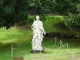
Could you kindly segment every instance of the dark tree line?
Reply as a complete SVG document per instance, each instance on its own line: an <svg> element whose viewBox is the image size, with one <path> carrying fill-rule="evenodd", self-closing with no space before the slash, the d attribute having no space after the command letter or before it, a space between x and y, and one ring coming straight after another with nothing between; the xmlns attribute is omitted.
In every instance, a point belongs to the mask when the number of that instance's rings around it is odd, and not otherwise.
<svg viewBox="0 0 80 60"><path fill-rule="evenodd" d="M41 9L43 14L47 13L51 13L49 12L54 13L65 14L65 15L69 12L76 13L76 3L80 2L78 1L80 0L31 0L29 1L30 3L29 9L30 8L34 10L34 9L38 12L36 13L40 13L40 11Z"/></svg>
<svg viewBox="0 0 80 60"><path fill-rule="evenodd" d="M67 15L69 11L70 12L74 14L77 14L78 13L77 8L77 4L79 4L80 2L80 0L0 0L0 27L4 27L3 26L7 28L8 28L13 25L15 25L13 24L21 21L23 21L28 18L28 12L29 14L28 10L36 10L37 14L41 14L50 13L55 13L56 14L57 13ZM42 13L41 12L40 10L42 10Z"/></svg>
<svg viewBox="0 0 80 60"><path fill-rule="evenodd" d="M14 23L27 19L28 14L27 10L28 8L28 4L27 0L0 0L0 27L5 26L7 28L8 28L13 25L14 25Z"/></svg>
<svg viewBox="0 0 80 60"><path fill-rule="evenodd" d="M70 12L68 16L65 18L64 22L67 27L71 30L74 30L78 32L80 31L80 4L75 5L77 6L77 13L72 13Z"/></svg>

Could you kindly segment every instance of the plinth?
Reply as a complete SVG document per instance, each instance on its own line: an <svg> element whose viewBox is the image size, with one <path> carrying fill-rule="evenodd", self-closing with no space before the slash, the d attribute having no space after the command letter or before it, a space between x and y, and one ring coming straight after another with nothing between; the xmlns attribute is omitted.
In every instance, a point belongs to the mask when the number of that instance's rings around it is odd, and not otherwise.
<svg viewBox="0 0 80 60"><path fill-rule="evenodd" d="M45 51L43 50L32 50L29 52L34 53L43 53Z"/></svg>

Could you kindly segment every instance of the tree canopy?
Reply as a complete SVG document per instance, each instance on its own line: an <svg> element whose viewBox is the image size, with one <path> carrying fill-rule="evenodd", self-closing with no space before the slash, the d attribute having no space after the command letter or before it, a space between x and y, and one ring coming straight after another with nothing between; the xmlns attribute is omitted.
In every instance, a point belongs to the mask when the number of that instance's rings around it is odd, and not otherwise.
<svg viewBox="0 0 80 60"><path fill-rule="evenodd" d="M5 26L7 28L8 28L13 25L14 25L14 23L21 21L25 19L27 19L28 14L27 11L28 7L28 3L27 0L0 0L0 27Z"/></svg>
<svg viewBox="0 0 80 60"><path fill-rule="evenodd" d="M36 10L37 14L40 14L42 12L40 11L41 9L43 14L47 13L51 13L56 14L57 13L65 15L69 14L67 13L70 12L74 14L78 13L77 8L77 4L79 4L80 2L80 0L0 0L0 27L5 26L7 28L8 28L13 25L14 25L14 23L18 22L23 21L28 18L28 10L32 10L32 9Z"/></svg>
<svg viewBox="0 0 80 60"><path fill-rule="evenodd" d="M74 30L79 31L80 30L79 26L80 28L80 4L75 5L77 6L77 13L74 14L70 12L68 17L66 17L64 21L65 21L65 25L71 30Z"/></svg>

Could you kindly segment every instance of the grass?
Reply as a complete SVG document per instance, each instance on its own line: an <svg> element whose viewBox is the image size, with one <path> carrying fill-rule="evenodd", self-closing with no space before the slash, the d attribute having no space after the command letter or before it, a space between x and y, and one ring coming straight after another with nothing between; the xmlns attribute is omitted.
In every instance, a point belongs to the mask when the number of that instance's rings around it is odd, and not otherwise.
<svg viewBox="0 0 80 60"><path fill-rule="evenodd" d="M69 57L69 59L72 58L72 53L75 52L75 58L79 57L80 59L80 50L79 52L80 48L80 45L75 45L75 42L78 43L80 42L80 39L73 38L71 39L61 38L57 38L57 42L58 41L55 47L55 41L53 37L44 37L44 39L42 43L42 45L44 49L45 53L41 53L40 55L40 53L36 53L34 54L30 53L31 49L32 32L32 31L31 29L27 29L22 27L12 27L8 30L7 30L3 27L4 28L0 28L0 34L1 32L0 39L0 60L6 60L4 59L9 60L13 60L11 57L11 46L13 43L14 50L13 57L23 57L24 59L25 60L41 60L39 59L44 60L52 60L50 59L57 60L67 60ZM48 18L47 16L45 22L42 23L44 23L44 27L47 33L48 32L57 32L66 33L64 32L69 33L73 33L68 30L64 29L61 29L57 26L56 28L56 24L60 23L61 22L62 24L63 20L63 17L61 16L49 16ZM66 47L59 49L60 48L60 44L59 41L62 40L63 44L67 43L69 44L69 48L70 49L66 50Z"/></svg>
<svg viewBox="0 0 80 60"><path fill-rule="evenodd" d="M58 22L62 22L63 18L62 16L49 16L47 17L46 15L46 19L44 23L45 26L43 27L45 28L47 32L54 32L52 31L57 32L61 32L56 29L58 28L55 28L55 24L60 23Z"/></svg>
<svg viewBox="0 0 80 60"><path fill-rule="evenodd" d="M67 51L66 47L65 47L61 49L58 48L60 48L59 43L58 41L56 47L54 41L55 40L51 40L49 41L45 42L47 41L43 41L43 47L45 51L45 53L41 53L40 55L40 53L36 53L34 54L30 53L31 47L30 49L31 45L32 44L28 44L28 45L25 43L23 43L20 47L20 44L18 48L17 46L15 51L14 49L14 57L24 57L24 60L33 60L41 58L40 59L42 60L47 59L45 60L51 59L49 60L53 59L59 60L60 59L64 60L65 58L65 60L69 58L73 58L72 57L73 52L75 52L75 58L79 57L80 59L80 48L74 45L73 42L71 43L68 43L69 41L67 42L69 45L69 49ZM63 44L65 44L66 42L67 41L63 41ZM60 58L55 57L57 56ZM46 39L45 37L44 40ZM26 46L27 48L25 48ZM28 46L29 46L30 47L28 47ZM72 47L73 46L75 47ZM54 55L54 58L53 57Z"/></svg>
<svg viewBox="0 0 80 60"><path fill-rule="evenodd" d="M0 33L2 34L0 35L0 41L2 44L6 44L6 43L12 43L12 42L22 41L23 40L23 41L25 40L26 41L28 42L27 40L29 40L27 37L29 37L28 34L31 33L31 30L28 30L28 29L19 29L20 28L12 27L9 30L6 30L6 28L0 28ZM27 37L26 37L27 36Z"/></svg>
<svg viewBox="0 0 80 60"><path fill-rule="evenodd" d="M30 46L28 46L28 43L30 43L32 38L32 31L30 29L25 29L25 28L16 28L16 27L11 27L9 30L6 30L6 28L0 28L0 33L2 34L0 35L0 60L5 60L5 59L11 60L11 45L14 44L14 47L16 47L16 48L18 47L18 48L20 49L21 52L21 49L22 49L25 47L28 49L28 47L30 47ZM17 56L18 55L19 56L20 54L17 54L19 51L16 51L16 54L14 53ZM25 44L25 46L23 46L22 44ZM22 48L19 48L22 47ZM25 49L25 50L27 50ZM15 51L15 50L14 50ZM21 55L22 55L22 54ZM23 55L24 55L24 54Z"/></svg>
<svg viewBox="0 0 80 60"><path fill-rule="evenodd" d="M33 54L29 52L31 51L31 45L30 42L29 43L24 42L20 44L14 44L14 55L13 55L14 57L23 57L25 60L35 60L37 56L37 59L39 59L41 57L41 60L44 60L44 59L48 60L48 59L56 59L56 60L63 59L64 60L65 59L66 60L68 56L69 58L72 58L72 53L75 52L75 57L79 57L80 58L80 48L74 45L73 42L71 43L69 41L67 42L66 41L63 41L63 44L68 43L69 42L69 49L68 50L66 50L66 47L64 47L65 48L59 49L61 47L59 46L59 42L57 42L57 45L55 46L54 40L50 40L50 41L45 41L46 37L44 38L44 41L43 41L43 47L45 51L46 52L41 54L40 53L35 53L35 54ZM9 58L8 60L12 58L10 58L11 57L11 49L10 49L11 48L11 45L7 46L7 49L5 47L6 51L4 49L2 51L0 51L0 53L1 55L0 55L1 57L0 58L2 60ZM57 55L59 58L56 57ZM5 57L3 58L3 56ZM55 57L53 58L53 56ZM48 39L49 40L49 38ZM66 59L65 58L66 57ZM74 47L73 46L74 46ZM9 47L9 48L8 47ZM67 56L67 57L66 57Z"/></svg>

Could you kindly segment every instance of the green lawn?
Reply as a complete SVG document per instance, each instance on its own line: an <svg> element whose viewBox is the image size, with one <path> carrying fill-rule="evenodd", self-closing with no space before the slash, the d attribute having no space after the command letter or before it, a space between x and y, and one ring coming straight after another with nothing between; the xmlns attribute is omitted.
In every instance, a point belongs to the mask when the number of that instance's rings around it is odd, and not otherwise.
<svg viewBox="0 0 80 60"><path fill-rule="evenodd" d="M6 58L7 60L11 60L11 46L12 44L11 43L13 43L13 47L14 47L14 53L13 53L13 57L24 57L25 60L29 60L30 59L30 60L33 60L34 59L35 60L36 58L35 57L44 57L40 59L44 60L44 59L57 59L58 60L58 59L63 59L64 60L64 57L66 57L66 59L65 60L67 59L68 56L70 59L72 55L71 56L72 52L75 52L76 53L75 56L80 56L80 47L76 45L73 44L75 43L75 39L66 39L64 38L64 39L63 38L59 38L57 39L58 42L56 43L56 46L55 46L55 41L54 38L51 38L51 37L44 37L44 40L42 44L43 44L43 48L44 48L45 53L40 54L39 52L38 54L33 54L29 52L31 51L31 39L32 39L32 31L30 30L29 29L27 30L27 29L19 29L14 27L12 28L9 31L13 30L12 31L15 30L15 32L13 32L14 33L14 37L12 33L8 35L7 33L5 34L4 35L6 35L7 34L8 38L6 39L7 41L6 42L4 40L0 40L0 42L2 42L2 44L0 45L0 60L5 60ZM63 44L68 43L69 44L69 49L67 50L66 47L59 49L60 48L60 43L59 43L60 39L63 40ZM14 40L13 39L11 40L11 38L10 37L13 37L14 38ZM60 57L58 58L56 56L55 54L57 54L58 57ZM79 39L76 39L77 41L79 41ZM17 38L16 36L19 35ZM66 56L68 54L69 54L67 57ZM47 55L47 58L45 57ZM52 56L55 56L54 58ZM16 33L18 34L16 35ZM3 29L4 30L4 28ZM7 32L7 30L6 31ZM24 31L26 31L24 32ZM24 36L22 37L22 36ZM23 38L23 37L25 37ZM51 56L49 57L49 56ZM19 33L18 33L19 32ZM3 35L3 34L2 34ZM16 36L15 36L16 35ZM11 42L11 43L10 43ZM59 56L58 55L59 55ZM30 58L29 57L30 57ZM34 58L33 57L34 57ZM39 58L38 59L39 59Z"/></svg>
<svg viewBox="0 0 80 60"><path fill-rule="evenodd" d="M0 28L0 33L1 35L0 35L0 41L2 44L6 44L6 43L13 43L13 42L18 42L18 41L27 41L28 42L29 41L29 38L26 37L31 37L30 35L32 35L31 30L30 29L25 29L25 28L16 28L16 27L12 27L10 29L6 30L6 28ZM30 33L31 33L31 34ZM29 35L29 36L28 36ZM27 40L28 40L28 41Z"/></svg>
<svg viewBox="0 0 80 60"><path fill-rule="evenodd" d="M68 60L72 58L73 51L75 54L75 58L80 58L80 47L79 43L80 41L80 37L79 39L73 38L72 39L68 38L69 39L63 38L57 38L56 47L55 45L55 41L54 37L44 37L44 39L42 43L43 47L45 52L43 53L30 53L31 49L32 32L32 31L33 30L21 27L12 27L8 30L5 29L7 28L2 27L4 28L0 28L0 60L6 60L4 59L9 60L13 60L13 58L11 58L11 45L13 44L14 49L13 53L13 57L23 57L24 59L25 60L41 60L39 59L44 60L52 60L50 59L57 60ZM57 32L64 33L68 33L72 34L74 32L70 32L70 31L65 29L61 29L60 26L55 25L61 22L63 22L63 17L61 16L55 16L55 18L51 19L49 19L46 17L47 20L44 22L44 27L46 32ZM58 41L62 40L63 44L64 44L68 43L69 47L68 45L69 48L68 51L66 47L60 49L60 42ZM54 16L50 16L48 17L52 17ZM76 43L78 44L75 44Z"/></svg>

